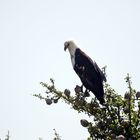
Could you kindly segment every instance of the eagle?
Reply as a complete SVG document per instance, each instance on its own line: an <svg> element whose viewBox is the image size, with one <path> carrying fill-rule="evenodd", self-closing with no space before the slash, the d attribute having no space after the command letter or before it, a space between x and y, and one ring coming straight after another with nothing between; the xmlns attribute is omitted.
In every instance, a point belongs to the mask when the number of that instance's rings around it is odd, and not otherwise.
<svg viewBox="0 0 140 140"><path fill-rule="evenodd" d="M70 54L72 65L74 70L79 77L82 83L82 87L84 86L86 90L85 93L88 91L90 92L91 91L99 101L102 106L105 102L104 97L103 80L104 81L106 82L106 78L104 74L96 63L95 61L94 61L85 53L72 41L67 41L65 42L64 43L64 50L66 51L68 49Z"/></svg>

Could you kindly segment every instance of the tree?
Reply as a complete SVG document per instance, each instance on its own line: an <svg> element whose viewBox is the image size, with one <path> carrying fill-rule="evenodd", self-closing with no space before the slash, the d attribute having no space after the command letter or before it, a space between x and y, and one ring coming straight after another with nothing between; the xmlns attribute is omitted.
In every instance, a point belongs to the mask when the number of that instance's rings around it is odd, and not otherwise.
<svg viewBox="0 0 140 140"><path fill-rule="evenodd" d="M140 92L136 92L136 90L132 88L131 78L128 73L125 79L128 86L128 88L125 94L124 93L124 97L118 94L108 83L104 83L105 97L106 103L103 107L98 103L97 99L92 97L84 97L84 94L81 89L80 86L76 85L75 90L75 96L72 96L70 90L66 89L64 91L60 91L55 87L55 83L53 79L50 79L50 84L45 83L41 82L40 84L44 87L46 88L45 96L42 95L44 94L34 94L34 96L40 98L38 99L45 100L45 101L47 105L51 105L53 103L58 103L59 100L64 100L66 104L71 105L73 109L80 113L82 112L89 116L89 117L93 117L93 121L89 123L89 121L84 119L80 120L81 125L86 128L89 133L89 138L88 136L87 140L110 140L114 139L121 140L140 140Z"/></svg>

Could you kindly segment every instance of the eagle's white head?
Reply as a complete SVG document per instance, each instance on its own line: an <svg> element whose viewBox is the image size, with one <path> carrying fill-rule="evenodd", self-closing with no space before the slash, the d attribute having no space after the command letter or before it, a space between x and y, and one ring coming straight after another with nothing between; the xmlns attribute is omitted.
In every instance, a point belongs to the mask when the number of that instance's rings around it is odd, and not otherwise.
<svg viewBox="0 0 140 140"><path fill-rule="evenodd" d="M66 41L64 44L64 50L66 51L68 49L71 56L74 56L77 46L76 45L73 41Z"/></svg>

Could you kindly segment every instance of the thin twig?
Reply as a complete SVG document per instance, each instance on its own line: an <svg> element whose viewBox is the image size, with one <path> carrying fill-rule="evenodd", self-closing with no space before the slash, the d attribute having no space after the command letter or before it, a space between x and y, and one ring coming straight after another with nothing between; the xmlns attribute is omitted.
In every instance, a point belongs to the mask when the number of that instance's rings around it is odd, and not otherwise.
<svg viewBox="0 0 140 140"><path fill-rule="evenodd" d="M129 124L131 128L131 107L132 93L131 83L130 79L129 74L127 75L128 79L128 87L130 92L129 105Z"/></svg>

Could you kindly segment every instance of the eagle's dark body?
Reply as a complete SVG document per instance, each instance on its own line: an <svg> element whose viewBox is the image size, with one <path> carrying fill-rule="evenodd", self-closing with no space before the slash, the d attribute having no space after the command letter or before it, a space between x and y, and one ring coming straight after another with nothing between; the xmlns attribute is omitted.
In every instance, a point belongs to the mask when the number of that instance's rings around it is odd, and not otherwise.
<svg viewBox="0 0 140 140"><path fill-rule="evenodd" d="M104 81L106 81L106 79L103 73L95 62L94 63L90 57L89 57L83 52L78 48L76 48L74 57L75 61L74 65L73 67L78 76L80 77L81 81L85 87L85 88L94 93L94 94L100 102L101 104L105 103L104 97L103 82Z"/></svg>

